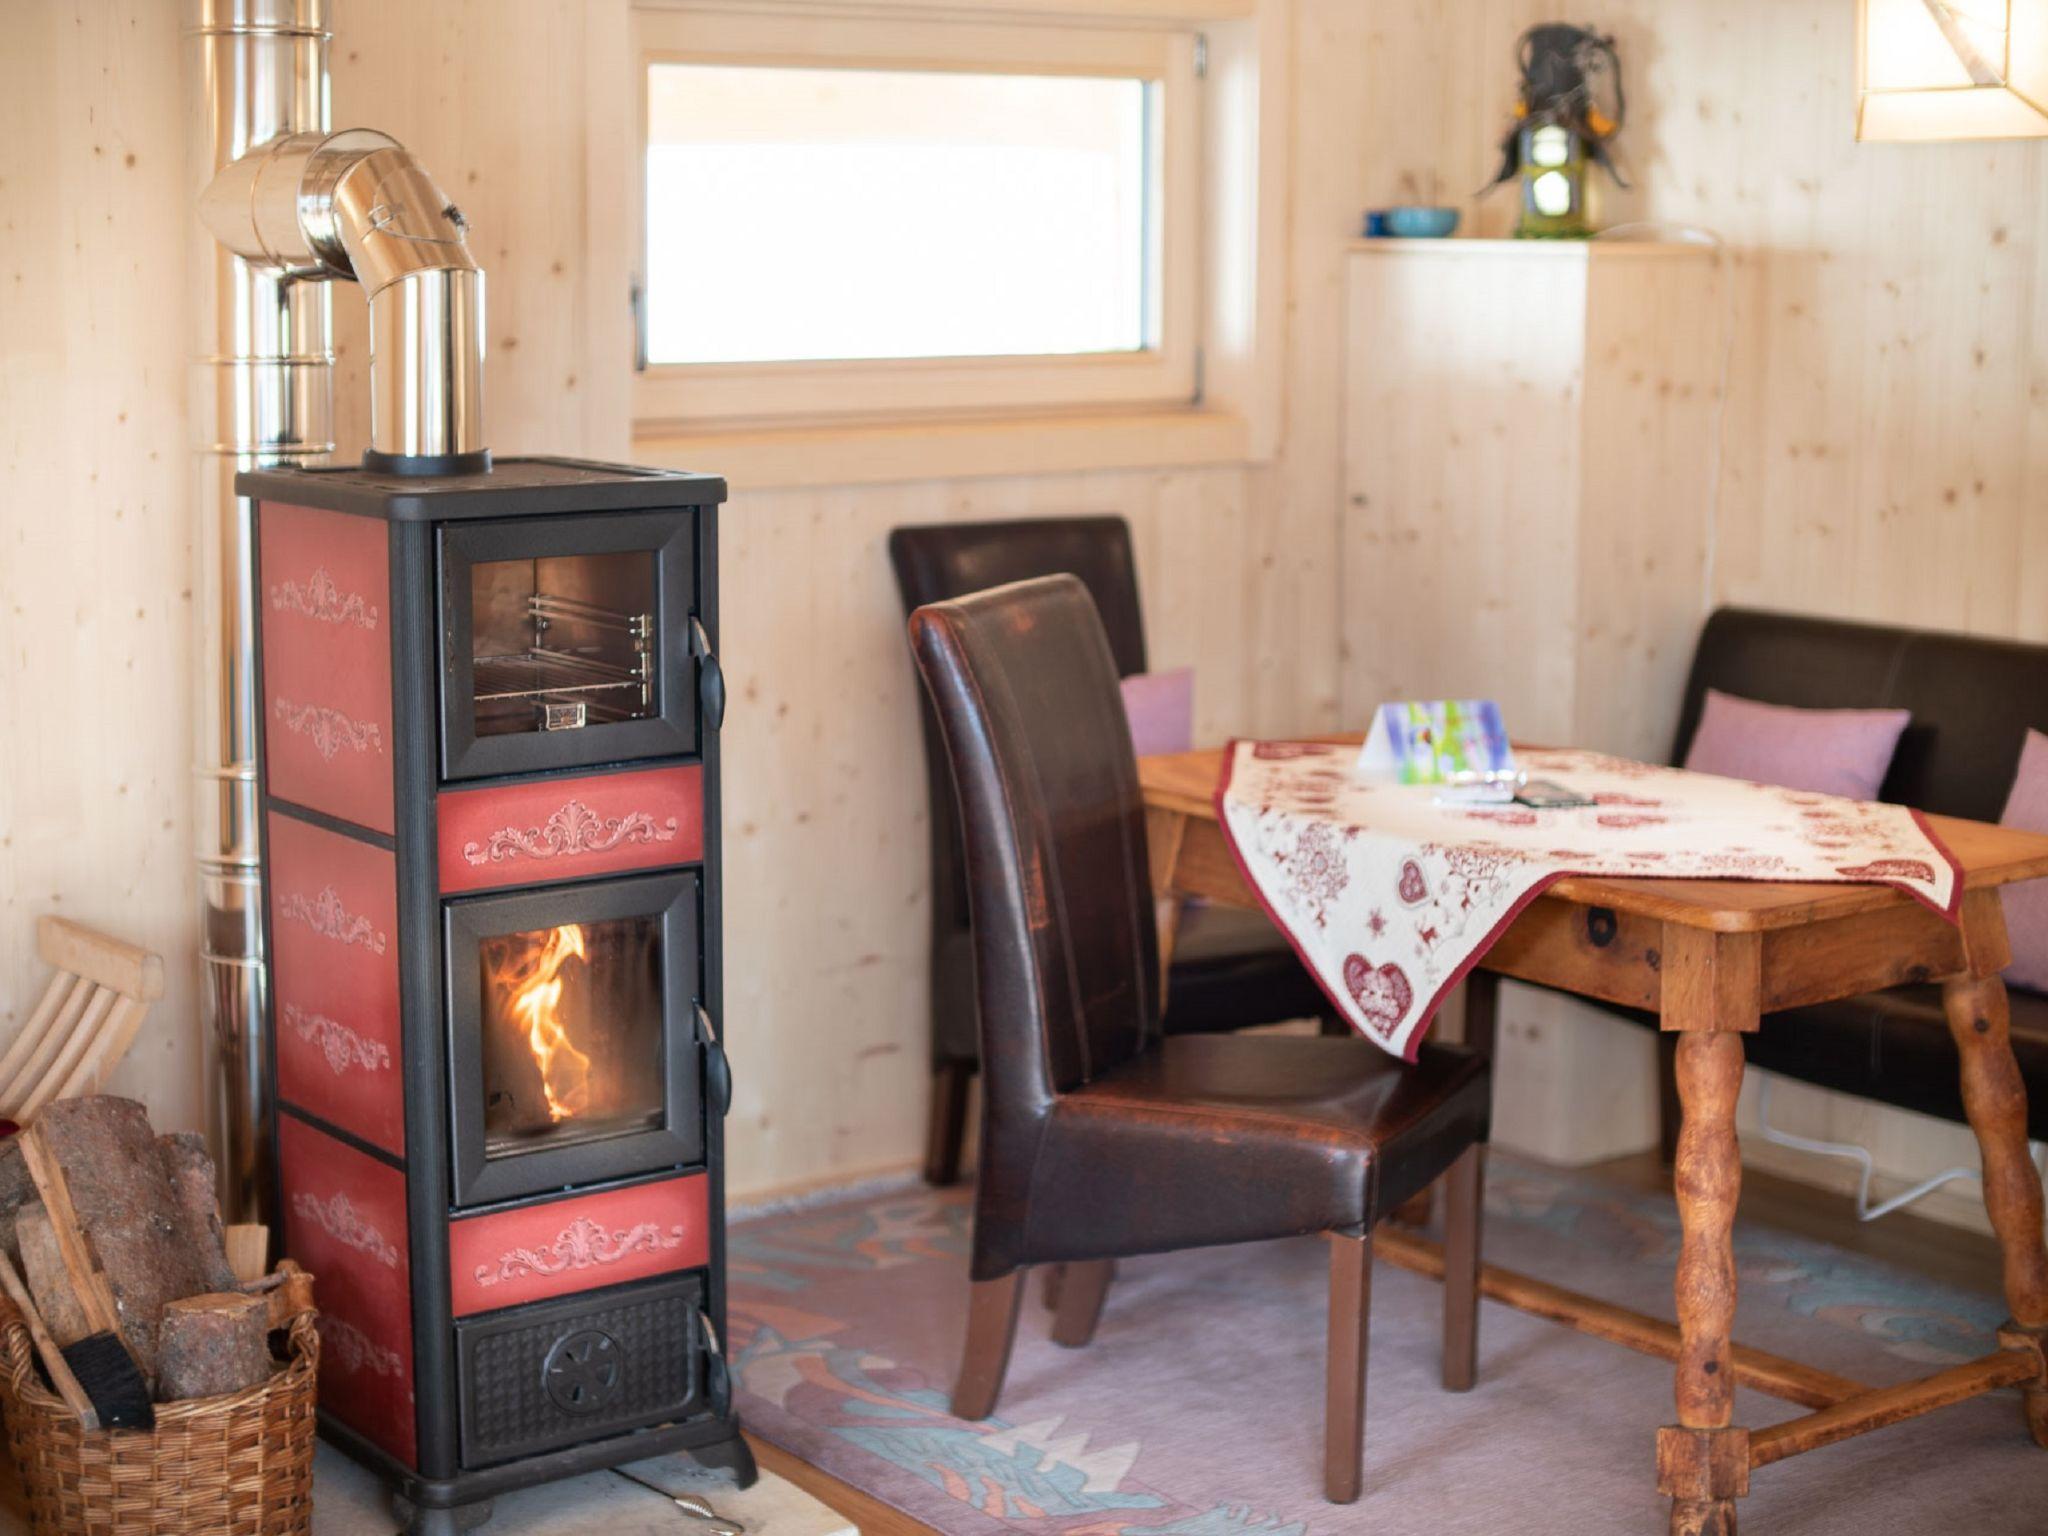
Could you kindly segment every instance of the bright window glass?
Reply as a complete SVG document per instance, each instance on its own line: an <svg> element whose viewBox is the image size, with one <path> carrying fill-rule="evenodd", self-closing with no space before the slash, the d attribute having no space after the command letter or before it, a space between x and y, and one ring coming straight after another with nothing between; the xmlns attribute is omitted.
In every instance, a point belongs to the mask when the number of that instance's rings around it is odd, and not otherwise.
<svg viewBox="0 0 2048 1536"><path fill-rule="evenodd" d="M646 349L650 365L1133 353L1156 345L1158 265L1156 82L1095 76L652 63L648 77Z"/></svg>

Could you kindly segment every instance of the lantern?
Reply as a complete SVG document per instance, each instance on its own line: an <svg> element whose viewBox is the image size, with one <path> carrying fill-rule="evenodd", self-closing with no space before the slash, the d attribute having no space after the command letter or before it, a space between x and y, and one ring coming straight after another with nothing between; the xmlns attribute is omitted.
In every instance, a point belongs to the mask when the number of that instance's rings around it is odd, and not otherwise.
<svg viewBox="0 0 2048 1536"><path fill-rule="evenodd" d="M1515 234L1520 238L1585 238L1592 232L1587 203L1588 165L1598 162L1620 181L1607 147L1620 128L1625 110L1619 63L1611 38L1567 24L1544 24L1530 28L1518 42L1518 61L1521 78L1514 123L1502 146L1502 163L1493 185L1517 179L1522 197Z"/></svg>

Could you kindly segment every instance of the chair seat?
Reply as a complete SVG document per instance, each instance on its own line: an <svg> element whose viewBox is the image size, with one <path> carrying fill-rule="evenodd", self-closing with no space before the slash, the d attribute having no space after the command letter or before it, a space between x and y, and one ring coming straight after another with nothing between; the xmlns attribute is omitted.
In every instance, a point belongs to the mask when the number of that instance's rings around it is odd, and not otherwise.
<svg viewBox="0 0 2048 1536"><path fill-rule="evenodd" d="M1485 1139L1490 1116L1485 1062L1456 1048L1426 1045L1416 1063L1406 1065L1363 1038L1219 1036L1172 1037L1131 1062L1058 1097L1039 1152L1025 1246L1032 1262L1136 1254L1341 1229L1359 1231L1442 1175L1468 1146Z"/></svg>
<svg viewBox="0 0 2048 1536"><path fill-rule="evenodd" d="M1195 903L1188 906L1179 919L1162 1028L1169 1035L1211 1033L1298 1018L1323 1017L1333 1012L1328 998L1273 923L1260 911Z"/></svg>

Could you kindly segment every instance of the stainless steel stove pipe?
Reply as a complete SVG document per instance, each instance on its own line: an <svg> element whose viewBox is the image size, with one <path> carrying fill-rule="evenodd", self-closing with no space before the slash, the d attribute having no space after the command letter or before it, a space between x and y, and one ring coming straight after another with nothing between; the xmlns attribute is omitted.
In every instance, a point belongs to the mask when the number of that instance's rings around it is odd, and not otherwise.
<svg viewBox="0 0 2048 1536"><path fill-rule="evenodd" d="M199 269L206 272L193 400L200 462L198 591L203 665L197 719L204 1019L220 1063L223 1205L230 1220L270 1220L267 1144L272 1074L262 1035L265 999L257 769L258 711L253 671L257 617L253 505L233 492L234 473L260 464L322 464L333 454L331 278L354 279L370 302L372 418L365 467L406 475L488 470L482 438L483 276L467 252L463 217L400 144L373 129L329 133L329 0L194 0L197 89L188 149L203 227Z"/></svg>
<svg viewBox="0 0 2048 1536"><path fill-rule="evenodd" d="M357 130L280 136L223 168L201 195L201 218L225 247L244 260L310 279L354 279L364 290L370 306L371 439L365 466L401 473L440 474L488 468L482 437L483 277L467 250L464 218L405 149L381 131Z"/></svg>
<svg viewBox="0 0 2048 1536"><path fill-rule="evenodd" d="M261 1037L266 981L259 920L262 898L258 849L257 706L254 689L253 506L232 490L237 470L263 464L324 462L333 451L331 295L327 284L306 282L223 249L195 223L195 272L202 273L191 406L197 449L197 603L200 674L196 714L197 850L201 900L202 1014L222 1075L218 1118L224 1209L230 1221L272 1219L266 1173L270 1069ZM328 0L189 0L193 119L187 133L188 169L195 196L226 166L278 135L325 130L329 125Z"/></svg>

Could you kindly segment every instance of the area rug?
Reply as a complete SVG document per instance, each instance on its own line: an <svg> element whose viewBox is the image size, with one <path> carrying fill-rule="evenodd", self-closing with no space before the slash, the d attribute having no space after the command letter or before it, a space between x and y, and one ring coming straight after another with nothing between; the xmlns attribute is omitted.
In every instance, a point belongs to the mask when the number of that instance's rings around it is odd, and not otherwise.
<svg viewBox="0 0 2048 1536"><path fill-rule="evenodd" d="M1365 1497L1353 1506L1330 1506L1319 1494L1326 1268L1323 1244L1312 1238L1125 1261L1093 1344L1079 1351L1054 1347L1033 1286L997 1417L978 1424L951 1418L946 1403L964 1326L970 1205L966 1193L916 1190L744 1221L733 1231L731 1325L742 1417L751 1430L937 1530L967 1536L1016 1531L1051 1536L1457 1536L1663 1532L1667 1515L1653 1488L1653 1429L1673 1418L1668 1365L1489 1303L1482 1305L1479 1386L1463 1396L1439 1388L1440 1287L1381 1263L1374 1274ZM2048 1531L2048 1455L2026 1439L2014 1393L2002 1393L1760 1470L1740 1513L1745 1532L1808 1536L1967 1532L1980 1536ZM1878 1385L1905 1379L1990 1351L2004 1310L1989 1274L1982 1294L1946 1286L1773 1229L1738 1227L1740 1340ZM1497 1157L1490 1164L1485 1241L1489 1260L1667 1318L1678 1227L1669 1201ZM1801 1411L1747 1391L1738 1394L1738 1421L1755 1428Z"/></svg>

